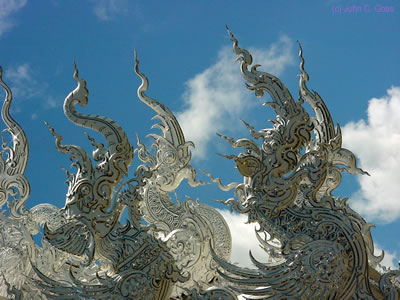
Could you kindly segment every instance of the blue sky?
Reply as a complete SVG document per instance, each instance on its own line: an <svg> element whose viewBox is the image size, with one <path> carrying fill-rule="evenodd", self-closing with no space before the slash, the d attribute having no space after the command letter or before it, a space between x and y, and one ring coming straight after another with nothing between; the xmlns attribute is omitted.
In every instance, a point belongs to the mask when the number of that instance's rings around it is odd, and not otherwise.
<svg viewBox="0 0 400 300"><path fill-rule="evenodd" d="M400 165L400 123L398 119L400 112L400 2L393 0L287 1L135 1L113 0L92 1L30 0L0 0L0 65L4 66L4 78L14 91L13 116L24 128L30 142L30 157L26 174L33 188L27 204L28 208L44 201L61 207L65 204L65 174L59 168L69 166L69 159L56 151L53 138L42 120L47 120L64 138L64 142L90 147L82 129L70 124L63 115L62 106L64 99L75 86L72 76L74 59L77 63L81 76L88 81L89 104L82 112L104 115L118 121L134 145L136 132L143 138L150 132L152 112L137 99L136 90L140 83L133 71L133 48L137 49L142 71L151 80L148 94L169 106L178 116L187 138L195 141L193 166L210 172L227 182L241 180L231 162L217 156L216 152L229 154L233 151L221 140L215 137L215 131L237 138L247 135L240 118L260 129L270 127L267 121L275 116L246 90L231 50L231 43L225 29L226 23L238 39L241 46L251 50L256 62L263 65L262 70L278 75L296 97L298 92L298 52L296 40L301 42L310 79L309 86L323 97L334 119L343 129L344 145L359 156L361 167L371 173L371 177L344 176L342 185L334 194L351 197L350 203L370 222L378 225L372 232L376 243L387 251L387 264L400 259L400 176L398 172ZM203 202L217 206L212 200L231 197L211 185L195 189L180 188L181 199L186 194ZM233 227L243 219L227 214ZM234 239L244 235L235 227ZM247 252L243 245L255 242L237 242ZM139 161L134 159L132 172Z"/></svg>

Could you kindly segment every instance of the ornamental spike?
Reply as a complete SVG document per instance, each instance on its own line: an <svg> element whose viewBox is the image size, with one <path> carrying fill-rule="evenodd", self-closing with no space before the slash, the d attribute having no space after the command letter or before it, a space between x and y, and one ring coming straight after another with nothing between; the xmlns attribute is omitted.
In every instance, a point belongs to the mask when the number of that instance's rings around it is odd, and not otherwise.
<svg viewBox="0 0 400 300"><path fill-rule="evenodd" d="M73 124L97 131L107 140L104 145L85 133L94 149L92 158L79 146L61 144L63 137L45 122L55 139L57 151L69 155L76 170L75 175L66 171L68 188L63 209L44 202L29 209L24 204L30 195L29 183L24 176L28 153L28 142L22 129L10 116L12 93L2 79L3 71L0 66L0 84L6 92L2 110L2 117L12 141L3 136L0 160L0 207L7 202L9 210L0 210L0 298L75 299L211 299L235 300L244 295L250 299L379 299L394 300L400 297L400 271L379 266L384 254L375 257L373 240L370 231L373 225L367 222L347 204L347 199L331 195L341 182L343 170L353 174L369 174L356 166L356 158L352 152L342 148L342 137L339 125L335 128L326 104L316 92L307 88L309 76L304 67L303 50L299 42L300 73L299 78L299 101L295 102L283 82L275 76L261 70L247 50L240 48L237 40L226 26L240 65L240 71L248 89L261 98L267 92L273 100L264 104L276 111L276 118L271 120L272 128L258 129L243 121L251 137L235 139L221 134L216 134L242 153L234 155L219 154L225 158L232 159L243 178L242 183L223 184L221 179L200 170L224 191L230 193L227 200L215 200L247 218L247 224L256 223L255 234L266 255L258 260L248 251L253 268L238 266L231 262L232 239L228 224L216 208L204 204L196 196L187 196L181 202L178 188L185 179L191 188L207 184L198 179L189 148L195 145L186 140L176 117L166 105L146 95L149 83L147 77L139 71L139 60L134 49L135 71L141 80L138 90L138 99L155 112L156 128L161 134L150 133L154 147L147 148L137 134L137 149L133 149L126 134L116 122L106 117L77 112L77 104L84 108L88 103L88 91L74 61L75 88L64 100L64 113ZM142 164L133 171L129 169L135 151ZM41 247L31 238L43 228ZM310 104L313 116L302 106Z"/></svg>

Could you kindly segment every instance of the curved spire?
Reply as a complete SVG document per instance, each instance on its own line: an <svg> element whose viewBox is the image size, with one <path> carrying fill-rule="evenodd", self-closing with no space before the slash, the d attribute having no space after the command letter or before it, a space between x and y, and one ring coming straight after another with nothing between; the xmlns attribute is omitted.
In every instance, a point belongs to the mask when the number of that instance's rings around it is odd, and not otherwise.
<svg viewBox="0 0 400 300"><path fill-rule="evenodd" d="M93 129L103 135L106 140L110 157L114 154L124 156L125 163L126 165L122 167L123 172L126 173L128 168L132 161L133 157L133 150L129 143L129 142L125 133L119 125L114 121L106 117L95 115L81 114L75 108L78 103L82 108L88 104L88 91L86 87L86 81L80 78L76 64L74 62L74 72L73 79L77 82L77 86L66 98L64 102L64 113L69 120L75 124L83 127Z"/></svg>
<svg viewBox="0 0 400 300"><path fill-rule="evenodd" d="M254 91L257 97L263 97L265 90L271 97L273 102L267 102L263 104L272 107L275 111L282 119L287 120L294 114L296 113L296 105L289 91L279 78L268 73L258 71L257 69L260 65L256 64L252 66L250 70L248 69L253 62L252 56L246 49L239 48L238 41L231 32L228 27L226 27L231 40L233 43L233 50L235 54L239 56L237 59L240 63L241 76L250 84L246 84L248 89Z"/></svg>
<svg viewBox="0 0 400 300"><path fill-rule="evenodd" d="M328 143L338 135L340 135L340 146L341 144L341 137L339 125L337 134L335 134L335 130L333 121L329 111L324 102L317 92L313 90L313 93L309 90L306 84L309 80L309 76L304 67L305 62L303 56L303 50L301 46L300 42L298 42L299 50L300 68L301 74L297 76L299 76L299 93L300 97L304 98L311 107L315 114L315 118L312 118L314 125L317 139L317 143Z"/></svg>
<svg viewBox="0 0 400 300"><path fill-rule="evenodd" d="M8 195L14 196L14 200L9 203L10 213L13 217L18 218L27 213L25 206L25 202L28 198L30 194L30 186L24 174L28 160L29 150L28 142L25 133L22 128L10 115L10 109L13 98L12 93L10 89L2 79L3 71L0 65L0 86L2 86L6 94L3 104L1 114L3 121L7 127L1 134L2 142L1 163L0 177L2 178L0 186L0 208L8 199ZM4 136L3 137L3 132L7 132L11 135L12 141L12 146L8 146ZM13 188L18 189L19 195L13 192ZM7 159L4 161L3 153L7 153Z"/></svg>
<svg viewBox="0 0 400 300"><path fill-rule="evenodd" d="M156 124L151 127L154 128L159 128L162 132L165 139L166 139L175 146L181 145L185 144L185 140L184 135L180 126L173 113L165 105L154 99L146 95L145 92L147 91L149 84L147 77L139 71L139 61L137 57L136 48L134 52L135 63L135 67L134 65L135 72L142 81L141 85L138 89L137 94L140 100L158 114L153 118L160 120L163 124ZM150 134L149 136L156 138L156 135Z"/></svg>

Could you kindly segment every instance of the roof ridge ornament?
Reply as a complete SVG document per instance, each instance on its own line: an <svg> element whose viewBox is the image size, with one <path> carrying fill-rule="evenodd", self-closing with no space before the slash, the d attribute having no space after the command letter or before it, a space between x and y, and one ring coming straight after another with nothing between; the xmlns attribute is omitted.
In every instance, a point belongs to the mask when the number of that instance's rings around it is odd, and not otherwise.
<svg viewBox="0 0 400 300"><path fill-rule="evenodd" d="M251 65L253 61L251 54L247 50L239 48L237 38L228 30L235 54L239 56L241 74L247 83L247 88L260 97L266 92L271 96L272 102L263 104L273 108L277 114L273 129L263 129L255 136L254 128L246 125L253 137L262 138L262 146L254 152L255 143L248 139L233 140L225 137L233 147L240 147L247 151L237 155L234 159L239 171L244 177L244 183L237 186L235 192L237 199L232 198L225 202L239 213L247 214L249 223L256 222L259 226L257 235L265 250L275 258L270 262L262 263L250 256L258 270L248 270L233 265L213 254L214 258L222 269L219 274L230 283L229 288L235 292L258 298L268 299L286 297L296 299L348 299L353 297L365 299L372 299L385 295L386 291L377 289L376 271L371 271L384 258L373 256L373 243L369 230L371 226L345 203L334 198L331 193L341 182L341 173L345 170L352 174L369 174L356 166L356 160L353 154L348 150L341 148L341 135L339 125L336 132L329 112L321 97L315 92L311 94L306 85L309 77L304 67L303 51L299 43L300 72L299 92L299 101L295 102L284 84L276 76L256 70L260 65ZM381 277L386 282L384 287L390 289L393 294L385 299L396 299L399 290ZM303 107L304 98L311 107L316 117L311 117ZM392 276L399 275L399 271L392 271ZM273 245L274 238L281 247ZM265 238L260 237L259 233L266 233ZM312 137L313 130L316 138Z"/></svg>
<svg viewBox="0 0 400 300"><path fill-rule="evenodd" d="M135 52L135 72L142 81L138 91L139 100L154 111L159 122L151 127L160 129L161 134L152 133L153 147L148 150L137 134L137 149L133 148L122 128L114 121L106 117L81 113L76 108L78 103L82 108L88 104L88 90L74 62L74 76L77 86L64 100L64 114L75 125L95 130L106 138L106 146L85 133L94 149L91 157L81 146L61 144L62 136L46 123L55 139L57 151L70 156L75 173L67 171L68 187L65 206L61 209L45 202L27 210L25 203L30 194L29 183L24 176L28 155L28 142L22 128L10 115L11 91L3 81L0 67L0 84L6 92L2 110L2 118L11 137L11 147L3 135L0 159L0 208L7 202L9 209L0 212L0 273L0 296L42 299L202 299L236 299L242 293L249 299L399 299L400 270L386 270L381 274L376 269L384 256L374 256L374 244L369 230L372 226L347 205L347 199L334 198L331 193L341 183L341 173L345 171L351 174L370 174L357 167L354 153L343 148L340 127L335 127L327 107L317 92L308 90L309 75L304 68L303 50L299 42L300 73L299 78L299 98L296 102L280 79L271 74L259 71L249 52L239 47L238 41L227 27L246 87L261 98L266 91L273 101L263 104L274 109L277 115L272 128L258 130L244 121L252 138L235 139L217 134L234 148L245 149L238 155L220 155L234 161L244 182L224 185L220 179L201 171L226 192L234 189L234 197L223 202L233 210L248 216L248 222L259 224L255 234L266 253L265 262L258 261L250 254L255 270L230 264L231 236L226 222L216 209L189 198L185 202L171 200L170 193L175 191L185 178L193 188L207 183L197 179L196 170L190 164L192 142L186 141L179 123L169 108L146 94L150 82L139 69L139 61ZM135 152L142 163L136 169L133 177L128 174ZM42 248L36 244L31 237L44 229ZM125 225L121 224L119 218L126 208L130 221ZM310 116L303 106L307 102L315 116ZM262 140L261 147L253 139Z"/></svg>

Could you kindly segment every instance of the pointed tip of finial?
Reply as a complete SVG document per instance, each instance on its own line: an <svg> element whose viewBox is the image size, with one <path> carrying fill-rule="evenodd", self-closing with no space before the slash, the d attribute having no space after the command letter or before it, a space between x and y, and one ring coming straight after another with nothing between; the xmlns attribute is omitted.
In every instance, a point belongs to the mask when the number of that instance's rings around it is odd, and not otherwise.
<svg viewBox="0 0 400 300"><path fill-rule="evenodd" d="M140 78L139 72L140 74L139 67L139 62L137 54L136 48L134 48L134 67L135 73L139 75Z"/></svg>
<svg viewBox="0 0 400 300"><path fill-rule="evenodd" d="M137 54L136 48L134 48L134 55L135 65L136 67L139 63L138 57Z"/></svg>
<svg viewBox="0 0 400 300"><path fill-rule="evenodd" d="M296 41L301 52L302 52L302 48L301 44L299 40ZM301 55L301 54L300 53L300 55Z"/></svg>
<svg viewBox="0 0 400 300"><path fill-rule="evenodd" d="M233 34L230 29L226 24L225 26L227 31L229 35L231 40L234 41L236 40L235 36Z"/></svg>
<svg viewBox="0 0 400 300"><path fill-rule="evenodd" d="M303 50L301 45L299 41L297 41L299 48L299 56L298 54L300 61L300 70L302 74L302 79L306 81L306 83L309 79L309 76L307 72L305 71L304 66L305 62L303 56Z"/></svg>
<svg viewBox="0 0 400 300"><path fill-rule="evenodd" d="M46 121L45 120L43 121L44 123L47 127L52 133L54 132L54 128L52 128L50 124Z"/></svg>
<svg viewBox="0 0 400 300"><path fill-rule="evenodd" d="M50 124L46 121L45 120L43 121L46 126L51 130L53 129Z"/></svg>
<svg viewBox="0 0 400 300"><path fill-rule="evenodd" d="M73 60L74 74L73 76L75 80L78 78L78 71L79 73L77 66L76 62L77 61Z"/></svg>

